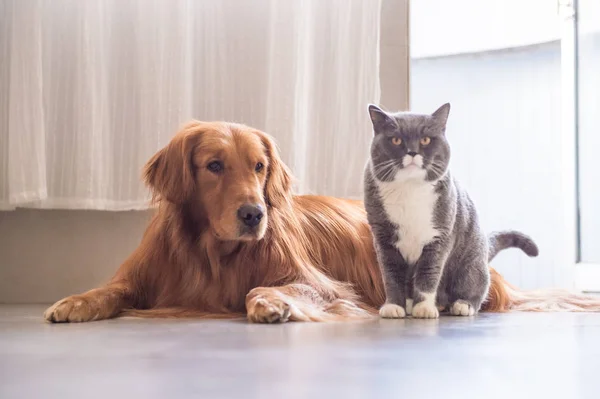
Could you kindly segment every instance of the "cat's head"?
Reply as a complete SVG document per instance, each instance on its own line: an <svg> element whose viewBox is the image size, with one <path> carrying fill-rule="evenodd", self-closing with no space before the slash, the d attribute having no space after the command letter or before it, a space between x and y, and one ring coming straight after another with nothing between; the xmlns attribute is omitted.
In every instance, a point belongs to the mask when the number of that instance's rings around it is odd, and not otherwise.
<svg viewBox="0 0 600 399"><path fill-rule="evenodd" d="M369 105L369 112L373 124L374 136L371 148L371 158L375 175L380 181L391 181L396 178L404 180L414 179L419 180L435 181L442 177L447 171L450 159L450 147L445 136L446 124L450 109L450 104L446 103L430 115L426 114L417 114L408 112L390 113L386 112L374 105Z"/></svg>

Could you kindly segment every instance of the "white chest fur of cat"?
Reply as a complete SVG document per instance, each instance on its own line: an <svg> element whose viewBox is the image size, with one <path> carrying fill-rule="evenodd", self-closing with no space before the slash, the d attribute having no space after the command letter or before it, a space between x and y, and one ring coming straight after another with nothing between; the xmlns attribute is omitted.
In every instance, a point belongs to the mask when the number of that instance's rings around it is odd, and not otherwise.
<svg viewBox="0 0 600 399"><path fill-rule="evenodd" d="M438 197L432 182L425 181L424 177L418 176L425 171L417 170L399 170L392 182L377 182L383 206L388 217L399 229L399 238L395 245L398 249L408 264L415 264L420 257L424 246L433 240L438 234L433 222L433 212Z"/></svg>

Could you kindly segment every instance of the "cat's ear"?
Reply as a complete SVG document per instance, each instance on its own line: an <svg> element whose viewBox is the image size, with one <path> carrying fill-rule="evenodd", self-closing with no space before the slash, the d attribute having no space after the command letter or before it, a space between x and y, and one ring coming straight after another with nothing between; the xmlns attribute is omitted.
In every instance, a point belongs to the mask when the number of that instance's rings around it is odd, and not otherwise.
<svg viewBox="0 0 600 399"><path fill-rule="evenodd" d="M396 124L393 118L380 108L373 104L368 105L368 109L373 126L375 134L388 129L393 128L397 125Z"/></svg>
<svg viewBox="0 0 600 399"><path fill-rule="evenodd" d="M437 123L445 127L449 115L450 109L450 103L445 103L436 110L431 116L435 119Z"/></svg>

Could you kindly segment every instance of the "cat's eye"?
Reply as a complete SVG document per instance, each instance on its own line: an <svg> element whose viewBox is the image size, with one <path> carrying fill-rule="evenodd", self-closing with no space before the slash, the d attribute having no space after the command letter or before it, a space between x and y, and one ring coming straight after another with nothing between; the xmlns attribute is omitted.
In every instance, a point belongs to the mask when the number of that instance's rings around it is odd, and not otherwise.
<svg viewBox="0 0 600 399"><path fill-rule="evenodd" d="M393 145L398 146L402 144L402 139L398 137L393 137L391 140Z"/></svg>
<svg viewBox="0 0 600 399"><path fill-rule="evenodd" d="M424 146L426 146L431 143L431 138L427 136L420 139L420 144Z"/></svg>
<svg viewBox="0 0 600 399"><path fill-rule="evenodd" d="M221 172L224 168L224 166L222 162L218 161L212 161L207 165L207 169L211 172L217 174Z"/></svg>

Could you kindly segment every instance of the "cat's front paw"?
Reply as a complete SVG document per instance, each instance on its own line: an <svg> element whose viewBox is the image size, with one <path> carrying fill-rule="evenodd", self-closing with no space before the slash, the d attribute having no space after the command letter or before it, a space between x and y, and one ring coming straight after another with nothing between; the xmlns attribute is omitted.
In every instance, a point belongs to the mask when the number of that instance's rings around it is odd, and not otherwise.
<svg viewBox="0 0 600 399"><path fill-rule="evenodd" d="M387 303L380 308L379 313L382 318L404 318L406 315L405 309L401 306L395 304Z"/></svg>
<svg viewBox="0 0 600 399"><path fill-rule="evenodd" d="M439 317L439 312L437 308L433 302L429 301L422 301L413 306L412 313L412 318L416 318L435 319Z"/></svg>
<svg viewBox="0 0 600 399"><path fill-rule="evenodd" d="M453 315L458 316L472 316L475 314L475 310L473 306L468 302L464 300L456 300L452 305L450 309L450 313Z"/></svg>

